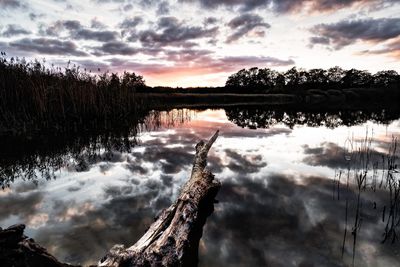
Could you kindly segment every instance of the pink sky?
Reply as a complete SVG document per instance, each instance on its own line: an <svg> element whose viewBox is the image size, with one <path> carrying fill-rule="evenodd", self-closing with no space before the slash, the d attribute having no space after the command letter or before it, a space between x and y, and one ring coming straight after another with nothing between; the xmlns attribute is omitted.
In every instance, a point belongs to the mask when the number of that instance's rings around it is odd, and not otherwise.
<svg viewBox="0 0 400 267"><path fill-rule="evenodd" d="M204 0L142 1L124 0L94 0L88 1L66 0L32 1L0 0L0 50L11 56L24 56L28 58L46 58L47 62L64 67L69 60L87 69L118 72L131 71L143 75L148 85L181 86L223 86L229 75L243 68L254 67L267 67L283 71L295 66L302 68L328 68L337 65L347 69L356 68L373 72L384 69L400 70L398 62L400 57L400 6L396 0L351 0L347 1L305 0L250 0L226 0L214 1Z"/></svg>

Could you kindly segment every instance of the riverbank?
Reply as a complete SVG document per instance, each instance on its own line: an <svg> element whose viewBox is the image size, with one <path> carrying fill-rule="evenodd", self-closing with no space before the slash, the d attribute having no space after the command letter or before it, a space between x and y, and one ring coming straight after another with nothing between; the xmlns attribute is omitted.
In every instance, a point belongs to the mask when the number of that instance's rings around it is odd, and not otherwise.
<svg viewBox="0 0 400 267"><path fill-rule="evenodd" d="M388 107L396 106L400 99L400 90L392 88L350 88L341 90L331 90L311 89L297 94L281 93L250 94L242 93L217 93L213 94L209 93L176 93L172 92L166 93L137 93L135 96L152 109L175 108L209 108L239 106L262 106L262 105L274 107L306 107L310 109L316 109L324 108L337 109L370 108L371 106Z"/></svg>

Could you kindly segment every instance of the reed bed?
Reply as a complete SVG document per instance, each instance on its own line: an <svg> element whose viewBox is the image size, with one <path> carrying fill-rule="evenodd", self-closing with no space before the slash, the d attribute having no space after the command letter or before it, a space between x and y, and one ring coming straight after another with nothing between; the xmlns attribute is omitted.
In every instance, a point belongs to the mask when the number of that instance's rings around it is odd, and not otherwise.
<svg viewBox="0 0 400 267"><path fill-rule="evenodd" d="M2 51L0 59L0 134L19 135L45 131L56 132L68 132L89 131L93 129L106 129L123 124L128 124L137 113L138 108L135 96L136 89L145 86L143 78L134 73L124 72L122 76L115 73L95 75L88 71L70 63L64 68L56 67L46 67L45 61L34 60L28 63L25 59L13 58L8 59Z"/></svg>

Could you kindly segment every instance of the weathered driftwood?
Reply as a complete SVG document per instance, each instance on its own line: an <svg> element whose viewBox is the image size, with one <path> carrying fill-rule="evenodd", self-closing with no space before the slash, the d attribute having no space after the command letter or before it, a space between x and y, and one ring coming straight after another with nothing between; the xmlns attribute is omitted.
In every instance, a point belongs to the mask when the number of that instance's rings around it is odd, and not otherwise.
<svg viewBox="0 0 400 267"><path fill-rule="evenodd" d="M208 152L218 136L218 130L208 142L200 141L196 146L196 152L190 179L183 188L177 200L168 208L162 211L159 216L137 243L126 249L121 245L114 246L106 256L99 262L99 266L117 267L136 266L196 266L198 261L198 246L202 233L202 229L207 217L213 210L214 199L221 185L219 181L215 180L213 174L205 169L207 162L207 156Z"/></svg>
<svg viewBox="0 0 400 267"><path fill-rule="evenodd" d="M202 235L202 229L208 216L213 212L214 199L221 185L219 181L215 180L213 174L206 170L208 152L218 136L218 130L208 142L200 141L196 146L196 152L190 179L184 186L177 200L168 208L163 210L140 240L128 249L121 245L115 245L106 256L99 261L98 266L116 267L151 266L196 266L198 261L198 249L199 241ZM25 225L15 225L4 230L0 228L0 266L27 267L74 267L70 265L60 262L32 239L27 237L23 234Z"/></svg>

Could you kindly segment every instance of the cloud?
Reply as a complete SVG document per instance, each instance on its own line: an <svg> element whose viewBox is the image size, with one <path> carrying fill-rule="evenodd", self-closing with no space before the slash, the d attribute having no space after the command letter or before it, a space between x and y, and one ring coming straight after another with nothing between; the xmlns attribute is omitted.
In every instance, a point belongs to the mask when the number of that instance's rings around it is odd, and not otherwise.
<svg viewBox="0 0 400 267"><path fill-rule="evenodd" d="M248 156L242 155L233 150L229 149L226 149L225 152L229 162L226 166L227 167L233 172L239 175L244 175L252 173L256 173L260 171L260 169L267 166L267 163L263 161L262 156L260 155L254 155Z"/></svg>
<svg viewBox="0 0 400 267"><path fill-rule="evenodd" d="M143 18L139 16L133 16L135 17L125 18L119 25L119 27L123 29L128 29L130 30L143 22Z"/></svg>
<svg viewBox="0 0 400 267"><path fill-rule="evenodd" d="M100 21L97 17L93 18L91 21L91 25L90 27L94 29L102 29L106 28L106 25Z"/></svg>
<svg viewBox="0 0 400 267"><path fill-rule="evenodd" d="M314 37L310 37L309 41L310 43L310 47L312 47L317 44L328 45L330 44L330 39L326 37L322 37L312 36Z"/></svg>
<svg viewBox="0 0 400 267"><path fill-rule="evenodd" d="M133 16L135 17L130 17L126 18L119 24L119 28L121 28L122 29L121 34L123 37L127 35L129 35L134 36L136 33L136 28L138 25L143 23L143 18L139 16Z"/></svg>
<svg viewBox="0 0 400 267"><path fill-rule="evenodd" d="M91 40L102 42L106 42L115 41L117 40L118 34L116 31L107 31L109 30L98 31L86 29L80 29L80 30L72 32L72 37L76 39Z"/></svg>
<svg viewBox="0 0 400 267"><path fill-rule="evenodd" d="M207 25L214 24L218 22L218 19L214 17L208 17L204 20L204 24Z"/></svg>
<svg viewBox="0 0 400 267"><path fill-rule="evenodd" d="M47 15L39 13L35 13L31 12L30 14L29 12L29 17L31 21L35 21L40 18L43 18Z"/></svg>
<svg viewBox="0 0 400 267"><path fill-rule="evenodd" d="M234 32L230 35L227 38L226 43L230 43L237 40L253 31L254 29L259 28L265 28L267 29L271 27L269 24L264 22L262 18L259 15L246 13L238 16L232 19L228 24L228 25Z"/></svg>
<svg viewBox="0 0 400 267"><path fill-rule="evenodd" d="M166 148L160 149L160 145L147 145L145 151L142 153L132 153L132 155L144 162L154 163L158 163L165 174L175 174L179 172L184 168L192 164L193 154L191 150L188 150L184 147ZM134 166L137 166L137 163L134 163Z"/></svg>
<svg viewBox="0 0 400 267"><path fill-rule="evenodd" d="M168 2L167 1L164 1L160 2L157 8L156 13L158 15L166 15L170 13L170 6Z"/></svg>
<svg viewBox="0 0 400 267"><path fill-rule="evenodd" d="M41 34L46 35L54 36L58 36L61 31L65 29L69 30L70 31L74 31L78 30L82 28L82 26L80 22L76 20L59 20L53 23L45 29L43 29L44 25L42 25L40 30Z"/></svg>
<svg viewBox="0 0 400 267"><path fill-rule="evenodd" d="M213 54L213 51L209 50L202 50L186 49L182 49L180 50L163 50L164 56L165 54L164 59L175 62L184 62L195 61L199 59L201 59L201 57L206 56Z"/></svg>
<svg viewBox="0 0 400 267"><path fill-rule="evenodd" d="M84 56L88 55L84 52L79 50L77 46L74 42L70 41L62 41L57 39L43 38L24 38L9 43L9 47L15 48L19 50L29 52L40 53L50 55L65 55L80 56Z"/></svg>
<svg viewBox="0 0 400 267"><path fill-rule="evenodd" d="M223 265L228 266L334 266L351 265L352 259L351 249L352 243L351 237L346 241L344 256L341 255L341 245L343 241L345 204L344 197L350 199L348 206L348 225L354 224L354 217L356 206L356 194L353 189L341 190L341 201L332 200L332 181L322 177L302 177L302 184L295 183L294 176L272 174L266 176L259 180L239 175L225 180L217 197L220 202L215 206L216 211L209 217L205 226L200 253L200 266L214 267ZM384 250L380 244L380 237L384 227L383 223L377 227L381 213L371 208L363 208L363 223L361 231L369 234L357 236L357 251L355 257L357 265L369 265L365 262L371 260L366 258L373 251L378 254L382 253L386 259L394 257L392 252ZM372 201L376 199L377 205L381 208L384 201L383 195L370 196L362 196L363 207L372 207ZM367 244L372 250L368 252L358 249Z"/></svg>
<svg viewBox="0 0 400 267"><path fill-rule="evenodd" d="M6 9L24 8L28 7L27 6L27 5L24 1L18 0L0 0L0 7Z"/></svg>
<svg viewBox="0 0 400 267"><path fill-rule="evenodd" d="M362 51L361 50L360 54L365 55L365 54L370 55L380 55L382 54L387 55L394 58L400 59L400 38L396 38L387 42L383 45L383 48L378 49L374 49Z"/></svg>
<svg viewBox="0 0 400 267"><path fill-rule="evenodd" d="M73 201L58 201L54 203L49 220L46 226L39 229L35 240L40 244L45 247L54 255L62 261L77 263L87 266L91 264L95 264L114 244L121 244L130 245L140 238L151 223L159 207L166 208L170 203L158 196L157 190L152 190L138 194L131 194L132 187L128 185L122 186L112 186L104 188L104 197L109 200L99 205L95 208L92 203L77 203ZM53 246L56 242L58 246Z"/></svg>
<svg viewBox="0 0 400 267"><path fill-rule="evenodd" d="M69 37L78 40L92 40L101 42L105 42L116 41L119 35L119 33L115 31L103 30L94 30L85 28L79 21L75 20L59 20L54 23L46 28L45 30L41 30L42 34L53 36L59 36L61 31L65 30L69 33ZM92 26L101 26L98 21L92 21Z"/></svg>
<svg viewBox="0 0 400 267"><path fill-rule="evenodd" d="M109 3L123 3L126 1L124 0L90 0L92 1L100 4Z"/></svg>
<svg viewBox="0 0 400 267"><path fill-rule="evenodd" d="M203 28L198 26L189 26L180 21L174 17L163 17L158 20L157 25L157 30L150 29L133 34L128 40L133 41L139 40L143 46L148 47L181 46L179 47L192 46L188 41L194 40L202 38L212 37L216 36L218 31L218 27L207 28Z"/></svg>
<svg viewBox="0 0 400 267"><path fill-rule="evenodd" d="M223 0L219 1L207 0L179 0L180 2L193 3L199 3L203 8L212 9L222 6L230 8L237 8L241 11L251 11L263 8L267 8L278 14L282 14L300 12L304 10L308 12L329 12L351 7L359 7L380 8L397 3L399 1L393 0Z"/></svg>
<svg viewBox="0 0 400 267"><path fill-rule="evenodd" d="M273 57L263 56L232 56L228 57L221 58L222 63L232 67L232 66L236 65L236 67L241 66L257 66L255 65L262 66L271 66L269 67L276 66L286 66L293 65L296 63L291 59L281 59Z"/></svg>
<svg viewBox="0 0 400 267"><path fill-rule="evenodd" d="M12 193L1 197L0 206L1 213L0 214L0 221L6 219L13 215L19 216L22 221L28 221L30 217L34 216L38 211L39 207L42 202L44 196L42 192L35 191L25 194L18 193L14 194Z"/></svg>
<svg viewBox="0 0 400 267"><path fill-rule="evenodd" d="M313 27L310 31L317 36L311 39L311 44L315 44L315 40L319 41L323 40L324 44L328 44L337 50L349 45L356 43L358 41L378 43L400 36L400 18L366 18L368 19L348 20L343 20L336 23L328 24L319 24Z"/></svg>
<svg viewBox="0 0 400 267"><path fill-rule="evenodd" d="M147 77L163 76L164 77L175 77L189 75L199 75L213 73L227 73L237 71L242 68L257 66L267 67L280 66L289 66L295 63L292 59L281 59L272 57L254 56L238 56L218 57L212 56L211 52L204 50L198 50L182 49L182 55L178 52L164 51L164 57L158 56L157 59L162 58L167 60L171 60L169 65L162 63L144 63L131 60L116 58L112 58L107 60L110 64L109 66L110 70L116 71L131 70ZM159 53L163 52L157 49L148 51L145 49L140 49L140 53Z"/></svg>
<svg viewBox="0 0 400 267"><path fill-rule="evenodd" d="M19 35L26 35L31 33L31 32L25 29L18 25L14 24L8 24L6 28L2 33L3 36L6 37L11 37Z"/></svg>
<svg viewBox="0 0 400 267"><path fill-rule="evenodd" d="M316 166L326 166L335 169L339 168L344 169L348 168L349 164L350 164L352 168L358 167L361 169L363 168L362 164L363 160L368 157L370 163L375 165L375 169L383 168L382 163L382 159L385 158L385 154L376 151L371 149L367 155L367 151L360 151L348 152L345 148L341 147L334 143L324 142L315 148L311 148L307 145L303 145L304 153L306 156L303 160L303 162L309 165Z"/></svg>

